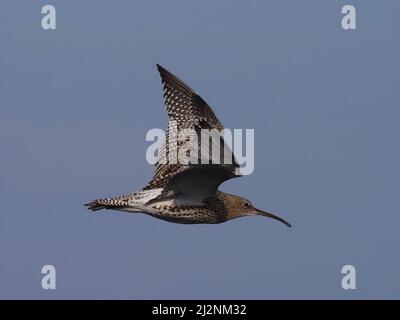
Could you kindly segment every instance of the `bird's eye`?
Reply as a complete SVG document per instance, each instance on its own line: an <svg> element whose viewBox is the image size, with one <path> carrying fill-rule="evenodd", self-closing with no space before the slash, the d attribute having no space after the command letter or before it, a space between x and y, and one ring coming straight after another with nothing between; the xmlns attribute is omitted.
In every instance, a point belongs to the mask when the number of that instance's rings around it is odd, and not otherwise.
<svg viewBox="0 0 400 320"><path fill-rule="evenodd" d="M250 207L250 204L247 202L245 202L242 204L244 208L246 208Z"/></svg>

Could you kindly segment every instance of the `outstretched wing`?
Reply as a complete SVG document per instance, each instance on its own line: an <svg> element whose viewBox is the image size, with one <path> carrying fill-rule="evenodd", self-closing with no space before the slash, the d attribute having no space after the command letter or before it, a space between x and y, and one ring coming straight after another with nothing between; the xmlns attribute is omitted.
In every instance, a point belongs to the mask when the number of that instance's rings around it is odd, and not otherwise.
<svg viewBox="0 0 400 320"><path fill-rule="evenodd" d="M222 125L215 115L213 111L202 98L198 95L186 84L174 75L159 65L157 63L157 67L161 77L163 87L165 104L169 119L177 121L179 129L193 128L200 126L200 122L204 121L211 127L220 130L224 129Z"/></svg>
<svg viewBox="0 0 400 320"><path fill-rule="evenodd" d="M167 111L169 122L174 121L177 126L168 128L165 140L159 151L159 158L168 159L168 155L174 143L179 155L180 148L184 142L176 140L179 130L191 129L199 133L201 129L216 129L219 131L223 130L223 126L210 107L199 95L180 79L159 65L156 65L161 77L164 94L164 100ZM219 185L224 181L237 176L236 169L239 167L230 149L221 136L220 141L220 159L224 158L224 152L231 153L225 159L231 157L233 163L229 164L201 164L201 151L199 155L198 164L172 164L157 162L155 174L150 182L144 189L160 188L171 189L176 192L188 192L187 188L190 184L192 190L199 188L203 188L203 193L212 193L207 196L214 195ZM209 154L209 159L212 159L211 153L212 143L210 148L207 147ZM169 139L173 136L175 139Z"/></svg>

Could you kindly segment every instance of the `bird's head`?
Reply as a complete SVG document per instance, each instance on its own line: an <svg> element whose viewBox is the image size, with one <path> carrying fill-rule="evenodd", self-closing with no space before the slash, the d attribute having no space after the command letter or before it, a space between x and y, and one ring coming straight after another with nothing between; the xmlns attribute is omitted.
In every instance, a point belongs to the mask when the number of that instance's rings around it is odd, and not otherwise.
<svg viewBox="0 0 400 320"><path fill-rule="evenodd" d="M228 215L230 220L237 217L247 216L258 215L274 219L279 221L285 224L286 226L291 227L291 224L282 218L274 214L255 208L250 201L242 197L234 195L231 195L224 193L221 196L224 203L228 210L229 214Z"/></svg>

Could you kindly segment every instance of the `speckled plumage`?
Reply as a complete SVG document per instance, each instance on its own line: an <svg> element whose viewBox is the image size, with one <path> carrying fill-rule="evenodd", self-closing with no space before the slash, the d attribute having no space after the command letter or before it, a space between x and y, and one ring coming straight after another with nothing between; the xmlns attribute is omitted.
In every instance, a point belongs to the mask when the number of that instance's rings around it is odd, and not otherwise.
<svg viewBox="0 0 400 320"><path fill-rule="evenodd" d="M170 164L159 161L156 165L155 174L146 187L139 191L122 195L116 197L94 200L86 205L93 211L104 209L110 209L128 212L143 212L157 218L171 222L189 224L208 223L212 224L224 222L238 217L254 215L261 215L278 220L289 226L288 222L270 213L256 209L247 199L218 191L218 186L228 179L240 176L237 161L221 137L221 148L220 159L223 159L223 151L228 152L232 159L232 164L206 164L199 162L199 164ZM223 126L209 105L193 90L186 84L174 75L159 65L156 65L161 77L164 94L164 99L169 121L175 121L176 127L169 127L159 155L168 157L169 152L175 145L179 152L182 142L168 138L176 134L173 130L177 131L191 129L198 132L202 129L212 129L223 130Z"/></svg>

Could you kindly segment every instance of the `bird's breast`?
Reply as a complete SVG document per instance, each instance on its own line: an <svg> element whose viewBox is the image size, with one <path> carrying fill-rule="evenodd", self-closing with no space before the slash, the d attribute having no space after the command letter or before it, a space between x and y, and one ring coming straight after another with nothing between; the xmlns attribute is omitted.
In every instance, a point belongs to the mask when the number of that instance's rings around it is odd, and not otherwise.
<svg viewBox="0 0 400 320"><path fill-rule="evenodd" d="M200 201L195 201L192 199L178 198L174 198L176 199L167 200L156 203L151 204L152 211L148 213L158 218L172 222L189 224L192 223L218 223L217 214L210 208L204 203Z"/></svg>

